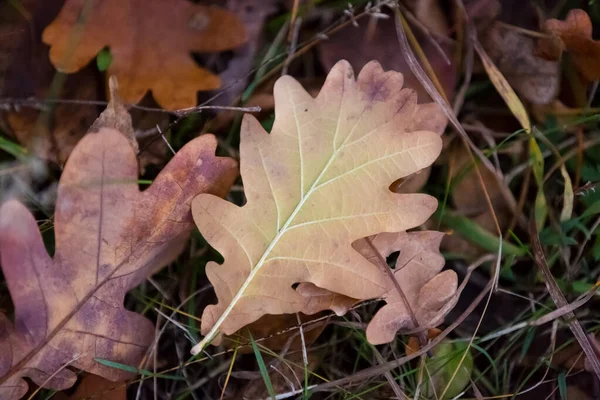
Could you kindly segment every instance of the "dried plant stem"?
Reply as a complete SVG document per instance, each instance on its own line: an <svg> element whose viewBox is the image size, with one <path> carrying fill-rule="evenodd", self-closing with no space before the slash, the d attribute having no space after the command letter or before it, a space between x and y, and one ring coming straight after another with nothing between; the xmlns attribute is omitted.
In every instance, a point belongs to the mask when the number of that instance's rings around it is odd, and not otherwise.
<svg viewBox="0 0 600 400"><path fill-rule="evenodd" d="M529 226L530 234L530 238L532 242L534 255L534 260L544 276L547 289L554 303L559 307L567 307L568 303L551 273L548 267L545 256L538 234L535 219L532 218ZM568 325L581 347L592 367L592 368L598 379L600 379L600 360L579 322L572 311L565 314Z"/></svg>

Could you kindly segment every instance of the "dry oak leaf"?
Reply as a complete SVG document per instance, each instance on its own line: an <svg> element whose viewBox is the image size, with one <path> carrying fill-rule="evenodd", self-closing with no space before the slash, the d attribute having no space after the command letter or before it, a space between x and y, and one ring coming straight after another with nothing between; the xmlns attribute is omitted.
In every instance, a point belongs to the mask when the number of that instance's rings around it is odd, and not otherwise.
<svg viewBox="0 0 600 400"><path fill-rule="evenodd" d="M253 116L246 115L242 123L240 148L241 168L247 203L240 207L212 196L200 195L191 203L194 219L204 237L224 258L224 264L209 263L206 273L216 291L219 303L205 308L202 318L203 341L192 349L197 353L221 333L230 334L264 315L303 312L307 299L294 290L295 283L307 282L329 291L358 299L378 298L387 292L389 283L377 267L350 247L355 240L381 232L398 232L423 224L435 210L438 201L426 194L394 194L387 187L394 181L429 166L439 155L442 145L441 136L431 131L408 131L416 108L416 96L414 90L402 89L403 75L393 71L384 72L378 62L367 63L356 80L349 62L339 61L331 71L318 96L313 98L290 76L280 77L275 86L275 120L271 133L267 133Z"/></svg>
<svg viewBox="0 0 600 400"><path fill-rule="evenodd" d="M5 315L0 314L0 399L17 399L27 392L26 378L43 387L61 390L73 386L77 375L64 366L75 367L114 381L130 378L130 373L98 364L95 357L137 366L153 338L154 328L149 320L122 307L125 294L156 270L172 261L182 250L193 227L190 205L193 196L203 192L224 196L237 175L235 161L214 156L217 140L211 135L202 136L190 142L176 154L147 190L140 192L137 184L138 166L135 153L124 135L113 128L94 124L97 131L88 133L75 148L67 162L59 183L54 220L56 252L52 258L48 255L33 215L21 203L12 200L0 207L0 257L2 268L14 305L14 326Z"/></svg>
<svg viewBox="0 0 600 400"><path fill-rule="evenodd" d="M600 41L596 41L592 39L592 23L590 18L584 10L578 9L573 9L568 14L565 21L561 21L556 19L551 19L545 22L544 26L544 30L549 33L560 39L565 50L569 52L577 68L586 79L593 81L600 79L600 69L598 66L600 62ZM549 57L554 57L561 53L550 49L554 48L552 39L542 40L539 45L539 50Z"/></svg>
<svg viewBox="0 0 600 400"><path fill-rule="evenodd" d="M394 276L403 292L419 325L414 327L410 312L407 308L396 287L392 287L383 297L387 304L378 311L368 325L366 332L369 343L376 345L390 342L394 340L398 331L407 332L416 330L421 331L433 328L441 323L444 316L452 309L458 286L457 276L455 272L451 270L440 272L444 265L444 259L438 250L444 233L433 231L416 231L418 232L382 233L372 238L373 245L384 257L388 257L392 252L400 251L394 271ZM356 249L369 258L369 252L373 253L363 241L357 243Z"/></svg>
<svg viewBox="0 0 600 400"><path fill-rule="evenodd" d="M487 27L483 44L490 57L511 85L519 94L523 98L534 104L549 104L557 95L560 84L560 74L559 63L539 57L534 54L535 42L532 38L497 23L493 23Z"/></svg>
<svg viewBox="0 0 600 400"><path fill-rule="evenodd" d="M91 61L102 48L109 46L113 59L107 74L116 76L121 86L121 95L125 103L138 103L149 89L159 105L170 110L196 106L197 91L215 89L220 86L220 78L207 70L196 65L190 53L195 52L204 53L228 50L245 43L246 33L243 25L235 14L220 8L197 5L187 0L106 0L90 2L83 0L67 0L58 17L43 31L43 41L50 46L50 58L55 67L62 72L71 73L78 71ZM78 23L80 17L84 18L82 25Z"/></svg>

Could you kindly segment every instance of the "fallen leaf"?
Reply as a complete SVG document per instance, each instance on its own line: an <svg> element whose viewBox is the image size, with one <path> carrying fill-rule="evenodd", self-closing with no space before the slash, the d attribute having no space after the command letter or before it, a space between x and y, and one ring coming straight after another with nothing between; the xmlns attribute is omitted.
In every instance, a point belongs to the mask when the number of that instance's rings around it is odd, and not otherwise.
<svg viewBox="0 0 600 400"><path fill-rule="evenodd" d="M572 9L568 14L564 22L556 19L550 19L544 23L544 31L552 35L553 38L541 40L538 48L540 53L551 59L556 59L560 54L560 50L564 49L569 52L575 65L584 77L590 81L600 80L600 69L598 65L600 62L600 41L596 41L592 39L592 23L590 18L584 10L578 9ZM555 37L558 38L562 44L562 48L557 48Z"/></svg>
<svg viewBox="0 0 600 400"><path fill-rule="evenodd" d="M415 231L417 232L384 233L374 236L372 240L374 246L384 258L396 251L400 252L394 271L394 276L407 300L419 325L418 330L426 330L434 327L442 322L443 314L439 313L454 295L458 285L456 273L450 270L439 273L444 265L444 259L439 252L439 246L445 233L432 231ZM368 342L375 345L391 342L399 332L416 329L412 321L411 315L396 287L392 285L383 297L387 304L378 311L368 325L366 332ZM355 248L367 257L373 251L363 242L358 242ZM444 309L445 313L451 309Z"/></svg>
<svg viewBox="0 0 600 400"><path fill-rule="evenodd" d="M95 359L99 358L134 366L140 362L153 338L153 326L147 319L122 307L125 294L159 268L171 262L182 250L193 227L190 205L192 197L202 192L224 195L236 177L235 162L229 159L215 157L216 139L208 134L188 143L171 161L144 192L139 191L137 180L138 164L129 139L113 127L130 125L130 120L119 112L119 104L112 104L112 115L126 120L99 119L105 123L96 125L79 143L71 154L60 179L54 221L56 252L53 258L48 255L33 215L19 201L9 201L0 208L0 257L2 268L15 308L14 326L5 315L0 314L0 398L15 399L27 392L26 378L43 387L61 390L72 386L77 376L66 366L78 368L111 380L121 380L131 377L130 373L99 364Z"/></svg>
<svg viewBox="0 0 600 400"><path fill-rule="evenodd" d="M246 36L245 29L237 16L223 9L197 5L187 0L109 0L90 2L83 0L67 0L59 15L43 32L43 41L50 45L50 59L59 72L74 73L84 67L107 45L114 59L106 72L117 77L121 85L121 94L125 103L138 103L149 89L156 100L164 109L173 110L196 106L197 91L216 89L221 85L219 77L196 65L191 56L190 52L214 52L232 49L244 43ZM85 18L82 26L78 22L82 14Z"/></svg>
<svg viewBox="0 0 600 400"><path fill-rule="evenodd" d="M52 399L59 400L126 400L127 398L126 394L127 384L126 382L112 382L97 375L87 374L81 380L73 394L67 395L61 392L52 397Z"/></svg>
<svg viewBox="0 0 600 400"><path fill-rule="evenodd" d="M247 202L242 208L212 196L199 195L192 203L194 219L205 238L225 259L224 264L208 263L206 271L218 297L218 304L206 307L202 317L202 332L206 338L192 350L197 352L221 333L230 334L264 315L302 312L307 300L292 288L297 283L308 282L332 292L359 299L377 298L387 292L389 282L379 269L351 248L351 242L384 231L402 231L422 224L436 208L437 202L433 197L422 194L395 194L387 189L393 181L429 166L441 152L442 141L438 134L426 131L407 131L415 111L416 97L413 90L402 89L402 74L392 71L384 72L378 62L367 63L356 80L349 62L341 61L331 70L319 95L314 99L291 76L280 77L275 86L276 118L269 135L253 116L246 115L242 123L240 151L242 176Z"/></svg>
<svg viewBox="0 0 600 400"><path fill-rule="evenodd" d="M559 63L541 58L534 55L535 43L534 39L497 23L494 23L486 29L486 35L483 42L486 51L495 64L518 94L523 98L534 104L548 104L557 96L560 84Z"/></svg>

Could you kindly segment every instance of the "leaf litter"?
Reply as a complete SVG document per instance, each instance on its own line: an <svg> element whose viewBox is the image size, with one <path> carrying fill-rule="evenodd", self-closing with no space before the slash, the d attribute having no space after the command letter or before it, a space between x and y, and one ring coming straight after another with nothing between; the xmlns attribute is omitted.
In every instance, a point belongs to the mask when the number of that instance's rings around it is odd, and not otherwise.
<svg viewBox="0 0 600 400"><path fill-rule="evenodd" d="M218 347L205 348L205 357L185 360L189 342L197 339L195 313L214 312L234 298L238 283L248 278L248 269L242 257L237 264L231 255L236 244L224 239L216 246L214 236L205 236L207 218L195 218L205 237L173 232L180 247L140 267L134 281L125 279L117 294L109 297L117 313L140 318L139 343L120 345L118 354L87 363L90 353L61 354L61 357L46 357L57 364L40 366L58 371L50 380L49 371L41 369L34 383L44 380L43 387L62 381L73 384L73 369L91 370L114 379L134 377L131 372L141 367L142 383L128 383L136 387L138 398L209 395L222 398L248 397L244 390L252 390L256 396L452 397L462 393L476 397L530 393L540 398L574 393L594 399L587 371L574 375L569 368L582 363L556 364L556 371L545 366L564 339L570 339L566 325L556 319L565 316L546 296L545 279L536 273L529 247L534 241L523 222L537 215L538 235L553 276L588 339L597 328L586 319L593 318L594 259L597 254L595 177L589 171L597 170L593 144L596 111L593 56L587 59L582 54L593 54L594 5L570 11L569 6L550 10L541 5L515 8L509 1L471 0L443 5L440 1L402 2L401 11L407 23L402 25L411 46L400 52L392 20L380 2L359 6L292 1L276 6L231 1L223 4L238 15L248 35L221 54L192 55L189 47L176 54L162 50L159 58L174 67L181 60L201 60L199 65L222 76L223 88L200 96L223 105L248 105L239 93L246 88L249 68L261 70L244 94L255 93L265 108L258 117L262 127L247 116L242 125L241 148L242 179L219 205L232 212L246 209L250 216L231 217L228 225L253 250L264 248L255 229L262 229L263 241L278 228L273 207L264 205L269 197L277 199L284 209L303 197L302 180L312 179L298 172L297 154L303 154L310 171L323 165L319 161L328 147L322 144L329 130L303 118L301 109L298 119L281 117L282 101L291 109L297 95L310 105L310 114L322 114L318 121L325 121L333 102L319 103L328 84L319 94L325 73L343 57L358 71L375 58L387 69L405 74L404 86L417 90L417 105L411 104L397 138L419 130L441 136L449 118L494 170L480 169L480 177L471 157L452 143L455 133L450 129L444 137L443 155L435 165L415 166L411 175L402 178L396 167L386 168L385 179L360 177L318 202L313 192L308 196L309 213L296 215L305 218L329 217L380 204L380 193L414 196L419 191L435 196L441 205L433 220L409 232L388 227L381 232L373 222L345 229L368 237L336 236L330 227L287 242L285 233L270 251L284 258L288 249L298 252L294 260L278 260L276 270L262 267L255 274L268 283L231 308L235 320L223 319L223 352ZM20 182L22 169L34 160L45 167L46 162L29 157L28 152L58 163L58 167L46 168L42 178L56 184L59 168L68 159L59 187L55 217L52 216L53 201L25 178L21 191L9 190L11 196L18 192L41 223L20 224L37 240L29 252L47 264L60 266L83 255L65 257L61 231L77 232L74 242L93 248L94 239L81 226L65 228L60 210L74 166L69 165L82 157L79 148L91 146L85 132L95 116L96 106L61 104L62 98L80 97L77 91L64 91L57 98L55 124L31 129L39 112L36 108L48 107L42 98L49 92L50 80L39 84L30 67L44 63L11 57L0 60L0 68L9 72L2 86L2 104L16 107L7 111L19 118L21 135L0 140L0 148L13 155L2 174L17 168L9 182ZM121 150L115 152L109 171L133 155L137 145L140 164L150 144L163 144L175 150L201 139L194 139L198 130L227 132L227 138L220 138L217 152L238 156L238 116L217 113L217 120L202 126L212 115L181 117L181 114L158 113L150 84L140 89L144 111L152 114L136 116L131 129L121 127L123 134L118 145L132 150L128 157ZM348 280L323 268L319 273L296 266L315 254L317 259L365 267L382 289L372 294L357 294ZM41 39L43 29L59 11L58 5L51 14L33 0L10 2L32 29L17 31L19 39L3 48L10 53L20 49L30 39ZM13 333L22 331L23 303L6 299L6 290L0 285L4 337L27 346L38 339ZM112 42L90 50L86 68L95 79L73 87L77 90L105 79L100 67L93 59L110 55L102 69L137 58L115 51ZM404 61L404 51L412 52L438 90L452 100L457 95L450 116L445 114L451 108L428 102L431 84L419 73L416 79ZM291 96L271 95L271 85L281 66L304 85ZM273 188L254 178L257 170L256 152L247 148L267 149L265 170L274 173ZM97 168L87 176L87 169L77 168L78 184L89 193L97 181ZM141 177L144 186L155 181L141 196L162 182L156 166L148 166ZM291 138L277 137L292 130L312 133L295 145L278 146ZM367 144L347 157L356 165L372 156ZM198 87L185 87L186 109L196 105ZM498 288L490 295L493 264L502 266ZM65 28L74 34L59 39L76 40L86 18ZM25 209L3 214L3 220L32 218ZM47 48L40 41L36 58L44 61L51 79ZM183 371L182 382L174 381L167 390L161 377ZM209 294L204 265L207 263L219 304ZM151 237L154 217L141 224L140 237ZM120 186L137 189L137 171L132 168L128 180ZM61 126L73 126L70 142L59 140ZM534 328L536 321L555 321L552 332ZM8 269L4 256L14 253L15 246L1 247L2 268ZM405 341L418 344L405 357L398 350ZM128 353L128 348L146 348L157 331L151 352ZM151 309L175 309L166 322ZM596 360L588 346L585 368L589 371ZM445 234L424 229L439 229L438 217L451 230ZM15 280L9 271L3 278L14 293ZM425 335L444 321L447 327L437 335ZM231 160L226 174L231 185L236 175ZM503 235L502 260L492 260ZM19 232L11 221L10 230L0 233L3 239ZM89 113L90 119L77 124L72 115ZM103 395L102 382L88 395L98 397ZM96 330L103 313L86 323ZM170 264L161 274L144 281L162 265ZM165 168L189 175L189 166ZM144 214L159 218L162 214L147 206ZM511 365L511 376L499 375L498 369ZM13 78L16 66L23 66L21 80ZM165 109L173 99L155 97ZM183 309L173 289L189 302ZM381 243L387 237L397 250L392 251ZM63 307L50 306L50 315L60 314ZM529 354L527 364L518 362L518 354ZM519 120L532 135L517 131ZM104 98L101 90L89 97L94 101ZM106 144L94 143L92 157ZM461 261L481 256L467 268ZM138 312L159 325L154 330ZM192 26L202 26L203 19L192 17ZM226 284L213 279L226 271ZM443 236L446 253L439 253L439 241ZM337 247L333 253L325 249L334 240ZM480 184L486 185L491 211ZM30 395L46 396L32 386ZM125 292L140 282L123 303ZM67 78L69 83L85 72L81 71ZM87 375L76 390L84 392ZM290 309L283 292L295 301ZM123 118L126 108L112 108ZM276 31L282 40L268 42ZM488 297L483 311L475 306ZM364 185L374 188L363 198ZM145 68L131 67L141 77ZM202 331L215 320L202 321ZM287 60L274 68L271 60ZM22 113L18 105L34 105ZM22 380L12 389L24 391ZM175 2L183 10L192 4ZM192 196L180 203L190 207ZM447 245L461 235L464 241ZM480 55L471 66L474 50ZM189 215L186 228L194 230ZM27 135L37 136L38 147ZM254 349L248 345L249 328ZM161 36L157 28L149 37ZM99 324L110 331L111 323ZM121 78L122 90L129 84ZM116 228L128 224L119 220ZM244 387L250 377L253 386ZM327 37L321 32L337 32Z"/></svg>

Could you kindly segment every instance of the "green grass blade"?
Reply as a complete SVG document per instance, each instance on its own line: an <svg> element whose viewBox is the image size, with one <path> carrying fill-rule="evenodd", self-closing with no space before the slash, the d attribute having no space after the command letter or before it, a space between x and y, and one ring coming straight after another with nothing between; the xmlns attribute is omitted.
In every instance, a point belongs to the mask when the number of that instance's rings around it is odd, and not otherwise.
<svg viewBox="0 0 600 400"><path fill-rule="evenodd" d="M262 377L270 397L274 400L276 397L276 395L265 364L259 349L251 333L249 331L249 335L251 342L252 348L254 352L259 368Z"/></svg>
<svg viewBox="0 0 600 400"><path fill-rule="evenodd" d="M161 374L155 374L152 372L147 370L141 369L128 365L99 358L94 358L95 361L103 365L125 371L149 377L154 377L171 380L184 381L185 379L184 377L171 375Z"/></svg>
<svg viewBox="0 0 600 400"><path fill-rule="evenodd" d="M466 217L448 213L445 213L441 219L442 224L454 230L471 242L478 245L484 249L491 252L495 252L498 250L499 242L499 237L485 229L475 222ZM527 249L522 247L518 247L503 240L502 243L502 253L506 255L523 256L527 254Z"/></svg>
<svg viewBox="0 0 600 400"><path fill-rule="evenodd" d="M21 159L25 158L28 154L27 150L23 147L5 138L0 137L0 149L10 154L16 158Z"/></svg>

